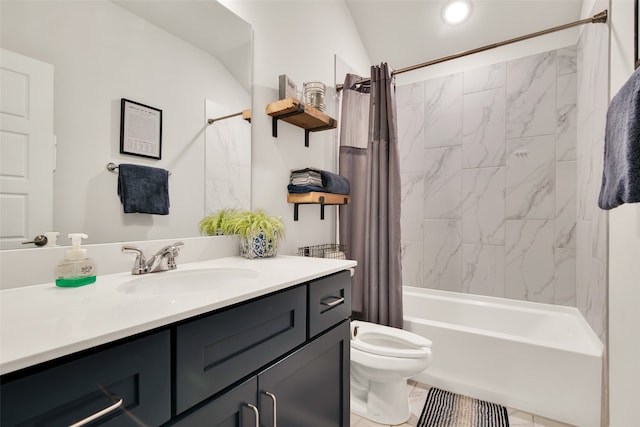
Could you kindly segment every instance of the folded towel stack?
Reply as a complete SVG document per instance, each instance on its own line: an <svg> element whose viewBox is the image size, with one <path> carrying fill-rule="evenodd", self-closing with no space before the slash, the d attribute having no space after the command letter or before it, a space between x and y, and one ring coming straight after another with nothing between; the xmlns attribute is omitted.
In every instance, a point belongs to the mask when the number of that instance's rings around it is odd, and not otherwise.
<svg viewBox="0 0 640 427"><path fill-rule="evenodd" d="M309 185L311 186L322 187L322 180L321 173L315 169L306 168L306 169L294 171L291 172L290 181L291 184L299 186Z"/></svg>
<svg viewBox="0 0 640 427"><path fill-rule="evenodd" d="M295 194L313 192L321 192L337 194L350 194L350 183L348 179L339 175L327 171L310 168L304 168L306 169L294 170L291 172L290 181L288 188L289 193Z"/></svg>

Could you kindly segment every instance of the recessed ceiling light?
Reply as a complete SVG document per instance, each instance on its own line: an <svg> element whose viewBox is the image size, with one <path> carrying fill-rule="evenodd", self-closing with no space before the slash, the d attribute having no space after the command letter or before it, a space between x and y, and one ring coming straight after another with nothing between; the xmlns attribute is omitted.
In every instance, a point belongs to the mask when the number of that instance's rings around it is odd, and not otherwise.
<svg viewBox="0 0 640 427"><path fill-rule="evenodd" d="M466 20L470 14L471 10L471 3L467 0L452 0L446 4L443 10L443 18L447 23L452 24L458 24Z"/></svg>

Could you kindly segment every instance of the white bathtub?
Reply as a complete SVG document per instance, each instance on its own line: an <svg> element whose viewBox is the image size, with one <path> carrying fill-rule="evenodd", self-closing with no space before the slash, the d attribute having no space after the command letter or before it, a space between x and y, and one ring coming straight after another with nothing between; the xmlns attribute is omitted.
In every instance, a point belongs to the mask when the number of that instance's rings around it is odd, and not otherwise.
<svg viewBox="0 0 640 427"><path fill-rule="evenodd" d="M430 366L414 380L451 391L500 404L580 427L600 427L602 366L603 344L576 308L411 287L403 287L404 328L432 340L433 360Z"/></svg>

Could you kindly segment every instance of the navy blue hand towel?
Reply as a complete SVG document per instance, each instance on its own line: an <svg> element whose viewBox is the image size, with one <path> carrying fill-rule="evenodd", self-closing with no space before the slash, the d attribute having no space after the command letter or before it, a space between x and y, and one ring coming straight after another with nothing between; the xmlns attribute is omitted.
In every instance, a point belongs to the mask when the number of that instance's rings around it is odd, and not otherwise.
<svg viewBox="0 0 640 427"><path fill-rule="evenodd" d="M169 172L165 169L129 164L119 164L118 186L117 190L124 208L124 213L141 213L163 215L169 214L169 201L168 182Z"/></svg>
<svg viewBox="0 0 640 427"><path fill-rule="evenodd" d="M322 187L315 186L309 185L302 185L288 184L287 188L289 193L292 194L299 194L313 192L326 192L326 190Z"/></svg>
<svg viewBox="0 0 640 427"><path fill-rule="evenodd" d="M631 77L614 97L608 107L605 136L604 163L602 185L598 201L599 207L606 210L614 208L624 203L633 203L640 202L640 68L638 68Z"/></svg>
<svg viewBox="0 0 640 427"><path fill-rule="evenodd" d="M350 194L350 184L349 180L345 177L326 171L321 171L322 182L325 192L336 194Z"/></svg>

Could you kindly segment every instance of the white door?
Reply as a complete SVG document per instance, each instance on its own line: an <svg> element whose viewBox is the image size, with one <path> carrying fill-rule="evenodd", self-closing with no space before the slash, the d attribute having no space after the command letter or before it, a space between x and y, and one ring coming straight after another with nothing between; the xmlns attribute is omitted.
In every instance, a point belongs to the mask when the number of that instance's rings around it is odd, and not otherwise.
<svg viewBox="0 0 640 427"><path fill-rule="evenodd" d="M53 204L53 171L55 167L55 137L53 133L53 66L0 48L0 249L22 248L21 242L31 240L36 236L52 230Z"/></svg>

